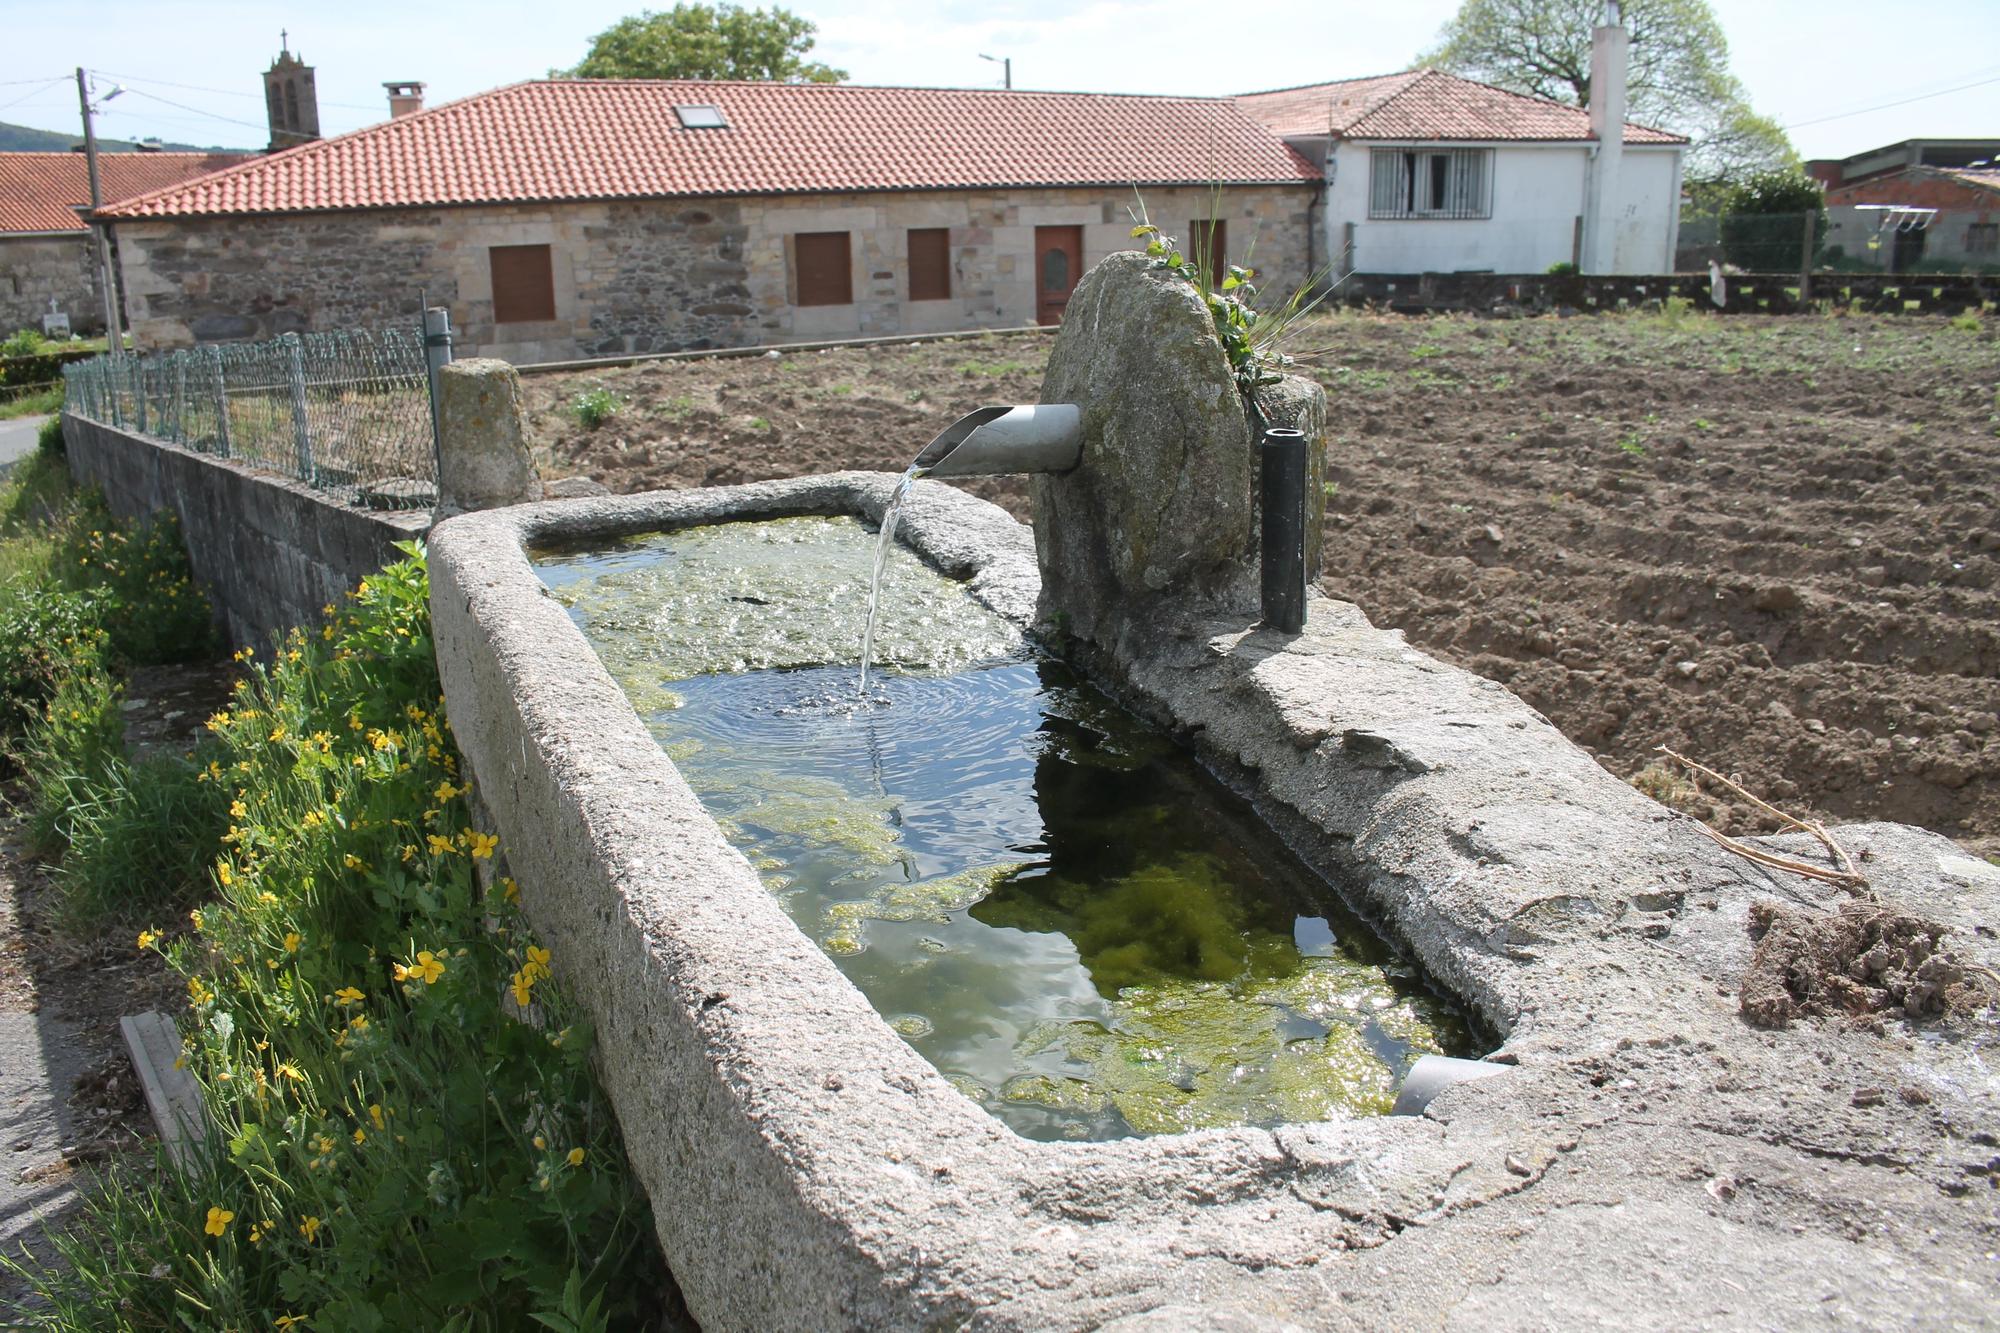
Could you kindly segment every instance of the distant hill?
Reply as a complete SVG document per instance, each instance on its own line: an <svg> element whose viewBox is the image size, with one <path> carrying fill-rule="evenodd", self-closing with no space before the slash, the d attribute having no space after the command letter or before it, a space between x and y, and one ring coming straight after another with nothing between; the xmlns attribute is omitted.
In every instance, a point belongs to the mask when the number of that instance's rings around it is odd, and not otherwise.
<svg viewBox="0 0 2000 1333"><path fill-rule="evenodd" d="M0 151L66 151L83 141L80 130L50 131L0 122ZM255 150L213 145L196 145L168 142L153 142L148 145L166 151L195 152L250 152ZM138 152L138 145L133 142L99 138L99 152Z"/></svg>

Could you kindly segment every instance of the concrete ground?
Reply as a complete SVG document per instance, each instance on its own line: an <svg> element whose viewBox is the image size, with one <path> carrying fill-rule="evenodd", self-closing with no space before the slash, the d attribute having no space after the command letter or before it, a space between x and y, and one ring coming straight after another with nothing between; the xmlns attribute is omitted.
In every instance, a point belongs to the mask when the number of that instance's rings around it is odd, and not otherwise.
<svg viewBox="0 0 2000 1333"><path fill-rule="evenodd" d="M39 429L47 418L42 416L29 416L0 422L0 476L34 450Z"/></svg>

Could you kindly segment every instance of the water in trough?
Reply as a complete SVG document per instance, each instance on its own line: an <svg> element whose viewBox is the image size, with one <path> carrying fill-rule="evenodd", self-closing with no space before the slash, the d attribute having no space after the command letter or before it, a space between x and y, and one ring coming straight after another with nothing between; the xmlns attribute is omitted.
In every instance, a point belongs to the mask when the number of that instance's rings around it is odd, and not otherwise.
<svg viewBox="0 0 2000 1333"><path fill-rule="evenodd" d="M1314 1121L1385 1112L1401 1073L1424 1052L1462 1053L1469 1034L1443 1002L1236 798L1166 737L1139 722L901 547L888 548L873 647L880 670L864 697L855 695L856 628L878 551L869 531L851 518L801 518L683 530L536 556L536 565L717 821L802 930L818 942L892 1026L968 1096L1023 1136L1098 1140L1221 1125Z"/></svg>

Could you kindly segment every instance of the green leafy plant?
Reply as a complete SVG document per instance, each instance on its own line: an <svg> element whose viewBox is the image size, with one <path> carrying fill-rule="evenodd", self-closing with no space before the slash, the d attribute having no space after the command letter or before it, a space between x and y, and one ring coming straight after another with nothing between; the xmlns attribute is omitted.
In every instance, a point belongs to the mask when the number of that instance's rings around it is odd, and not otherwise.
<svg viewBox="0 0 2000 1333"><path fill-rule="evenodd" d="M626 401L619 395L602 385L594 385L577 393L571 401L571 411L577 421L587 429L594 429L621 412Z"/></svg>
<svg viewBox="0 0 2000 1333"><path fill-rule="evenodd" d="M139 949L161 951L187 983L183 1059L200 1086L209 1132L193 1144L193 1162L114 1166L59 1247L63 1265L34 1273L56 1327L340 1328L593 1329L635 1326L660 1279L646 1206L627 1171L614 1121L589 1068L590 1030L552 976L559 965L526 926L514 882L499 871L499 840L473 826L463 771L440 700L421 547L406 547L408 558L367 580L318 636L293 632L268 659L253 659L229 706L209 720L213 748L183 774L101 785L79 797L138 825L188 801L220 810L220 833L183 832L211 898L174 928L160 920L136 935ZM84 836L82 819L65 862L124 863L121 839Z"/></svg>
<svg viewBox="0 0 2000 1333"><path fill-rule="evenodd" d="M1578 266L1570 261L1557 261L1550 264L1545 271L1549 276L1575 276L1579 271Z"/></svg>
<svg viewBox="0 0 2000 1333"><path fill-rule="evenodd" d="M1146 219L1143 201L1136 210L1136 222L1129 235L1145 241L1145 250L1156 270L1167 272L1193 286L1208 309L1217 334L1241 392L1248 393L1265 384L1276 382L1292 360L1278 346L1291 327L1319 304L1324 297L1310 294L1324 274L1315 274L1276 307L1261 310L1254 304L1259 290L1251 281L1257 274L1255 269L1229 263L1221 274L1210 273L1206 255L1191 257L1182 251L1177 240Z"/></svg>
<svg viewBox="0 0 2000 1333"><path fill-rule="evenodd" d="M43 353L48 345L47 340L36 330L24 328L0 341L0 357L34 356Z"/></svg>
<svg viewBox="0 0 2000 1333"><path fill-rule="evenodd" d="M45 457L61 459L66 457L66 443L61 418L54 416L42 423L37 433L37 451Z"/></svg>

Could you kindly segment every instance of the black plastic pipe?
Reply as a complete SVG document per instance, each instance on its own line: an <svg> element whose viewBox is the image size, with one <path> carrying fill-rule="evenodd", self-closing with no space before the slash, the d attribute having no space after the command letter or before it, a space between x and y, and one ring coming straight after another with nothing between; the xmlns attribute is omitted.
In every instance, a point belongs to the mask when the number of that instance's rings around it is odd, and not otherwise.
<svg viewBox="0 0 2000 1333"><path fill-rule="evenodd" d="M1305 552L1308 443L1302 430L1272 426L1264 430L1259 453L1262 540L1261 549L1261 607L1264 625L1286 633L1299 633L1305 622L1307 579Z"/></svg>

